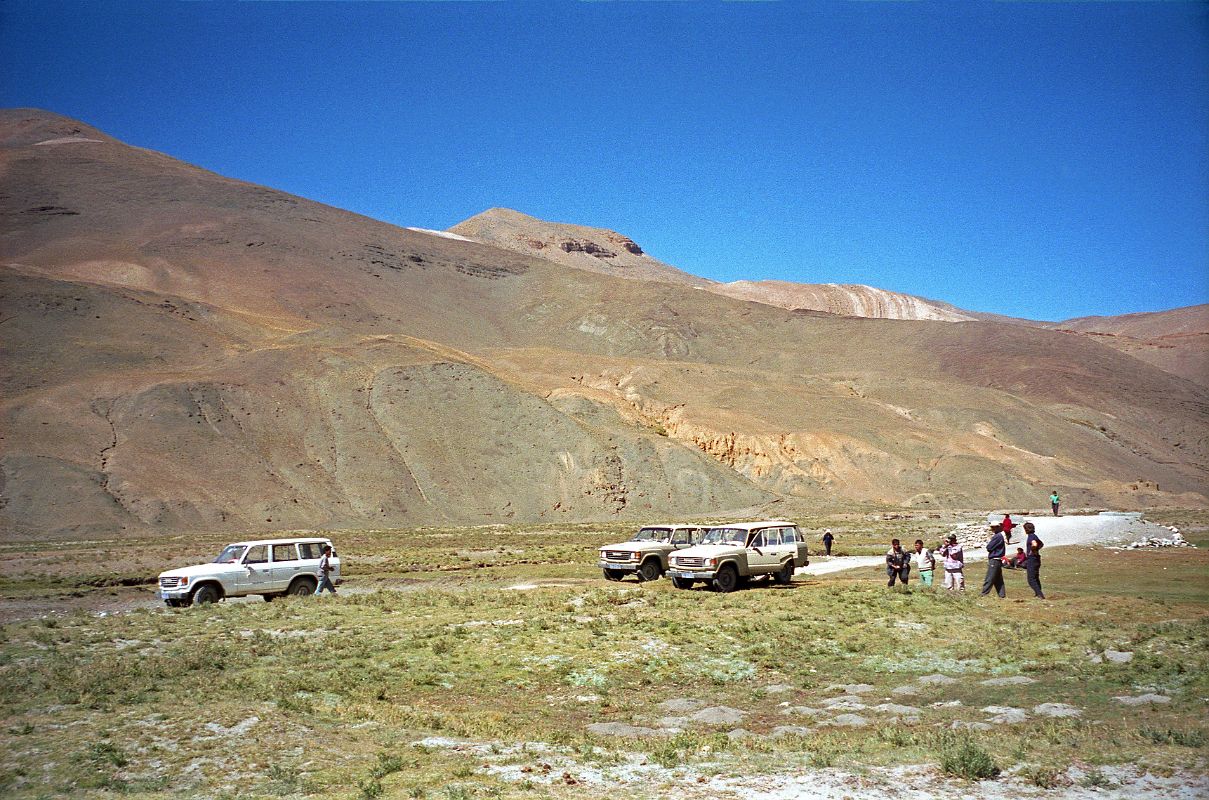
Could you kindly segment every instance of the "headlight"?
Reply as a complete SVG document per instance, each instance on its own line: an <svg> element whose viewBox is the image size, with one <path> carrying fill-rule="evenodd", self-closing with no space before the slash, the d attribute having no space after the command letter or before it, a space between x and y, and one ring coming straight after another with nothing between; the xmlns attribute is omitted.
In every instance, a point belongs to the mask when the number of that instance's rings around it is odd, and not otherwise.
<svg viewBox="0 0 1209 800"><path fill-rule="evenodd" d="M717 566L717 559L712 558L707 561L708 566L713 567Z"/></svg>
<svg viewBox="0 0 1209 800"><path fill-rule="evenodd" d="M180 586L184 586L188 585L189 579L188 577L182 577L180 580L179 584Z"/></svg>
<svg viewBox="0 0 1209 800"><path fill-rule="evenodd" d="M631 555L632 560L639 560L641 557L641 553L639 552L632 552Z"/></svg>

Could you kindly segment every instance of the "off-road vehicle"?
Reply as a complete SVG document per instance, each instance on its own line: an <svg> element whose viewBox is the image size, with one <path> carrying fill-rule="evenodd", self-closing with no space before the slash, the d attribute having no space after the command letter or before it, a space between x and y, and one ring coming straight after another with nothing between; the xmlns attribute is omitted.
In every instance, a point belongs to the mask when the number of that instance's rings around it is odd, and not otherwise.
<svg viewBox="0 0 1209 800"><path fill-rule="evenodd" d="M216 602L224 598L260 594L267 601L279 596L312 594L317 587L319 562L323 546L331 546L331 541L325 538L288 538L241 542L228 545L213 562L167 571L159 575L159 594L166 604L173 607ZM330 561L332 583L339 583L339 560L333 549Z"/></svg>
<svg viewBox="0 0 1209 800"><path fill-rule="evenodd" d="M768 576L780 584L790 584L794 569L809 564L807 546L803 536L794 523L783 520L758 521L713 527L706 531L698 545L675 552L671 557L667 574L678 589L689 589L697 582L705 582L722 592L731 592L753 577Z"/></svg>
<svg viewBox="0 0 1209 800"><path fill-rule="evenodd" d="M653 581L662 576L668 568L668 556L673 552L690 546L698 541L706 529L704 526L670 524L643 526L631 540L600 548L600 566L606 579L617 582L630 573L635 573L640 581Z"/></svg>

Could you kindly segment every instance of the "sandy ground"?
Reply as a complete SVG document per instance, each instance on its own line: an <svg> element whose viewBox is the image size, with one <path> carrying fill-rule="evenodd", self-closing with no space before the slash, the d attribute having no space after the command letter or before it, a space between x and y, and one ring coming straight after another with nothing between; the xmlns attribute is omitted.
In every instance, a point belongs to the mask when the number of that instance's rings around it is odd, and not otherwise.
<svg viewBox="0 0 1209 800"><path fill-rule="evenodd" d="M1128 542L1151 536L1168 537L1172 534L1168 528L1142 520L1140 512L1104 512L1095 515L1034 516L1012 517L1018 527L1012 530L1012 542L1023 542L1023 523L1032 521L1037 533L1047 548L1082 544ZM852 556L848 557L821 557L806 567L794 571L798 575L822 575L850 569L874 567L884 564L884 556ZM985 559L985 548L969 548L965 550L967 566ZM1002 515L991 514L987 518L990 523L1002 521Z"/></svg>

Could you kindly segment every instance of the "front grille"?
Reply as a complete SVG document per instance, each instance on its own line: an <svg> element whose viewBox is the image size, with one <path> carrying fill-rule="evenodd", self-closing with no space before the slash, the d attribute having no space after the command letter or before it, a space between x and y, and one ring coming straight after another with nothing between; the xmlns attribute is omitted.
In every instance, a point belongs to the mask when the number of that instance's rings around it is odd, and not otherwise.
<svg viewBox="0 0 1209 800"><path fill-rule="evenodd" d="M631 561L631 551L605 551L604 555L606 560L615 561Z"/></svg>
<svg viewBox="0 0 1209 800"><path fill-rule="evenodd" d="M700 557L677 557L675 560L676 565L680 567L691 568L698 568L704 566L704 559Z"/></svg>
<svg viewBox="0 0 1209 800"><path fill-rule="evenodd" d="M180 583L180 578L176 577L163 577L159 579L160 588L169 589L177 588Z"/></svg>

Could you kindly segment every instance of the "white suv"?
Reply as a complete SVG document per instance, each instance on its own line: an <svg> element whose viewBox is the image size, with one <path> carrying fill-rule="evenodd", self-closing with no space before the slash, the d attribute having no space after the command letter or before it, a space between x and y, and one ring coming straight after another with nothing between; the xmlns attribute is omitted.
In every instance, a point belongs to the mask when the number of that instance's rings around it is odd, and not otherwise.
<svg viewBox="0 0 1209 800"><path fill-rule="evenodd" d="M795 524L785 520L769 520L759 522L737 523L710 528L696 545L672 554L666 574L678 589L689 589L697 582L705 582L722 592L733 591L753 577L768 576L781 584L790 584L795 568L809 565L806 541Z"/></svg>
<svg viewBox="0 0 1209 800"><path fill-rule="evenodd" d="M324 538L289 538L241 542L228 545L213 562L167 571L159 575L159 596L171 607L212 603L224 598L260 594L267 602L278 596L312 594L317 587L319 562L324 546L331 546L331 541ZM332 570L329 576L334 584L339 584L339 560L333 547L330 560Z"/></svg>

